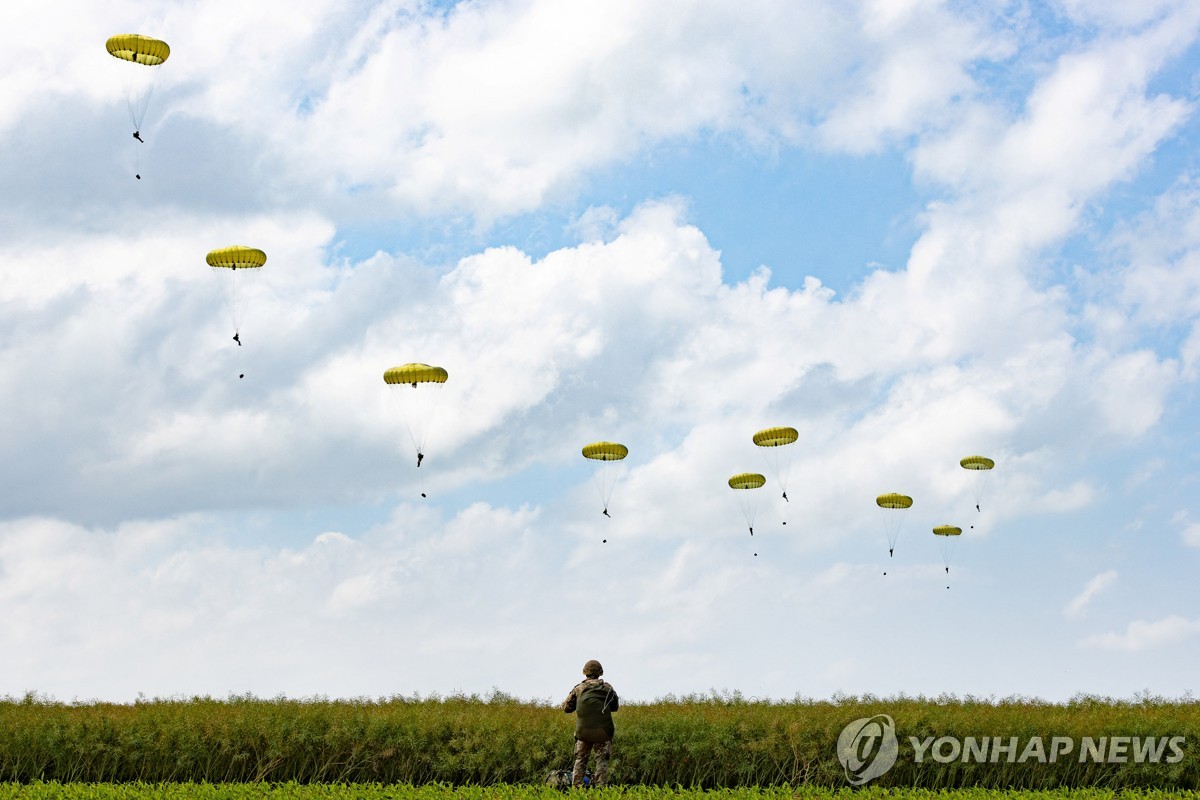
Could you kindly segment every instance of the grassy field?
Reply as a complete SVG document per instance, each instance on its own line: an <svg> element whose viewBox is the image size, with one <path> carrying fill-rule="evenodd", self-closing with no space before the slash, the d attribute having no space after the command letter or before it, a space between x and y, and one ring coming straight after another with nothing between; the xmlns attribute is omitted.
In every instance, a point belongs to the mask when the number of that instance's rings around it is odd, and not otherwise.
<svg viewBox="0 0 1200 800"><path fill-rule="evenodd" d="M186 783L164 784L77 784L37 783L29 784L0 784L0 800L561 800L565 797L585 797L589 800L837 800L982 800L989 798L1009 798L1027 800L1167 800L1171 798L1200 798L1200 793L1157 790L1126 790L1122 792L1098 789L1043 791L1017 790L1009 791L981 789L945 790L867 788L858 790L844 789L789 788L700 790L653 787L626 787L567 794L545 787L499 785L491 787L456 787L444 784L410 785L350 784L204 784Z"/></svg>
<svg viewBox="0 0 1200 800"><path fill-rule="evenodd" d="M623 786L680 786L706 789L804 787L800 796L849 786L836 750L839 735L848 722L884 713L894 719L900 749L894 767L868 784L870 789L1153 789L1200 790L1200 702L1154 698L1123 701L1084 697L1059 705L1024 699L987 701L970 698L842 698L832 701L761 702L715 695L623 705L618 714L610 781ZM570 766L573 719L549 704L519 701L495 692L491 697L405 698L351 701L264 699L248 697L151 700L130 704L62 704L31 696L0 701L0 782L250 784L254 792L269 784L437 785L491 787L540 784L549 771ZM1018 740L1018 753L1032 737L1070 739L1077 742L1071 755L1050 763L1002 757L994 762L932 757L938 738ZM1175 737L1179 757L1172 762L1080 758L1083 739ZM921 761L914 743L926 745Z"/></svg>

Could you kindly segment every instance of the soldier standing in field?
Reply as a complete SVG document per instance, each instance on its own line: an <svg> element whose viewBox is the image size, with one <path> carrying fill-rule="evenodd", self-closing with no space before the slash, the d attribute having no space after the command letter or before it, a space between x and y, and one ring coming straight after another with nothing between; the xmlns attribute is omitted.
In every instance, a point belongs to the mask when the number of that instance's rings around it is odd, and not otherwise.
<svg viewBox="0 0 1200 800"><path fill-rule="evenodd" d="M607 776L608 760L611 756L614 727L611 714L619 709L619 698L614 688L600 677L604 673L601 664L595 660L589 660L583 667L584 680L573 688L563 704L564 713L577 713L576 723L572 785L581 789L589 755L594 752L596 756L596 765L594 786L604 786Z"/></svg>

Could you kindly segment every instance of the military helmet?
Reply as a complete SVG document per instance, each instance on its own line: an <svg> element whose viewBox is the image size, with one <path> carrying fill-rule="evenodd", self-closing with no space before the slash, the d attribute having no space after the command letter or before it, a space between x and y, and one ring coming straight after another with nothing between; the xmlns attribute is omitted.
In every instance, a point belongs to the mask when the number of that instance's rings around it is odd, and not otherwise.
<svg viewBox="0 0 1200 800"><path fill-rule="evenodd" d="M603 668L599 661L593 659L586 662L583 668L583 674L589 678L597 678L603 674Z"/></svg>

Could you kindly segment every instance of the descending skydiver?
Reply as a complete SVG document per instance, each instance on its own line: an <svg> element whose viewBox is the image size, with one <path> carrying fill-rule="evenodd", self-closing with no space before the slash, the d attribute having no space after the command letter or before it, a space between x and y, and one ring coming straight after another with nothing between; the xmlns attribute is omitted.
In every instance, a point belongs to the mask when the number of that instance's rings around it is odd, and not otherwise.
<svg viewBox="0 0 1200 800"><path fill-rule="evenodd" d="M144 143L144 141L140 136L140 131L134 131L132 135L133 137L134 138L140 142Z"/></svg>
<svg viewBox="0 0 1200 800"><path fill-rule="evenodd" d="M239 333L235 332L234 336L232 338L236 343L237 341L238 346L242 346L240 339Z"/></svg>

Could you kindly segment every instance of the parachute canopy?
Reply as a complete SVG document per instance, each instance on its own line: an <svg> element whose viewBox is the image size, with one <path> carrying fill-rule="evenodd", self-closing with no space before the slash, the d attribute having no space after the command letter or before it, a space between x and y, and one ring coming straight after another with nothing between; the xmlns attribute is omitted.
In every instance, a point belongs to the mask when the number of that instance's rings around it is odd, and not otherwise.
<svg viewBox="0 0 1200 800"><path fill-rule="evenodd" d="M212 267L234 269L260 268L265 264L267 257L264 251L239 245L209 251L206 257L207 264Z"/></svg>
<svg viewBox="0 0 1200 800"><path fill-rule="evenodd" d="M798 432L795 428L787 427L774 427L761 430L753 435L753 444L763 447L776 447L793 443L798 440Z"/></svg>
<svg viewBox="0 0 1200 800"><path fill-rule="evenodd" d="M444 368L420 363L410 363L390 368L385 371L383 377L384 381L389 384L443 383L448 379L448 373Z"/></svg>
<svg viewBox="0 0 1200 800"><path fill-rule="evenodd" d="M158 66L167 60L170 54L170 48L166 42L138 34L119 34L109 38L106 43L106 50L116 58L148 66Z"/></svg>
<svg viewBox="0 0 1200 800"><path fill-rule="evenodd" d="M740 490L761 488L766 482L765 476L755 473L740 473L729 478L728 483L731 488Z"/></svg>
<svg viewBox="0 0 1200 800"><path fill-rule="evenodd" d="M909 509L913 503L912 497L897 493L889 493L880 495L876 498L876 502L879 507L887 509Z"/></svg>
<svg viewBox="0 0 1200 800"><path fill-rule="evenodd" d="M985 456L973 455L964 458L960 460L960 465L965 469L979 471L993 469L996 463L991 459Z"/></svg>
<svg viewBox="0 0 1200 800"><path fill-rule="evenodd" d="M624 459L628 454L628 448L622 444L604 441L600 441L585 445L582 449L582 455L586 458L601 461L615 461Z"/></svg>
<svg viewBox="0 0 1200 800"><path fill-rule="evenodd" d="M960 536L963 530L959 527L948 525L940 525L933 528L932 531L935 535L942 536Z"/></svg>

